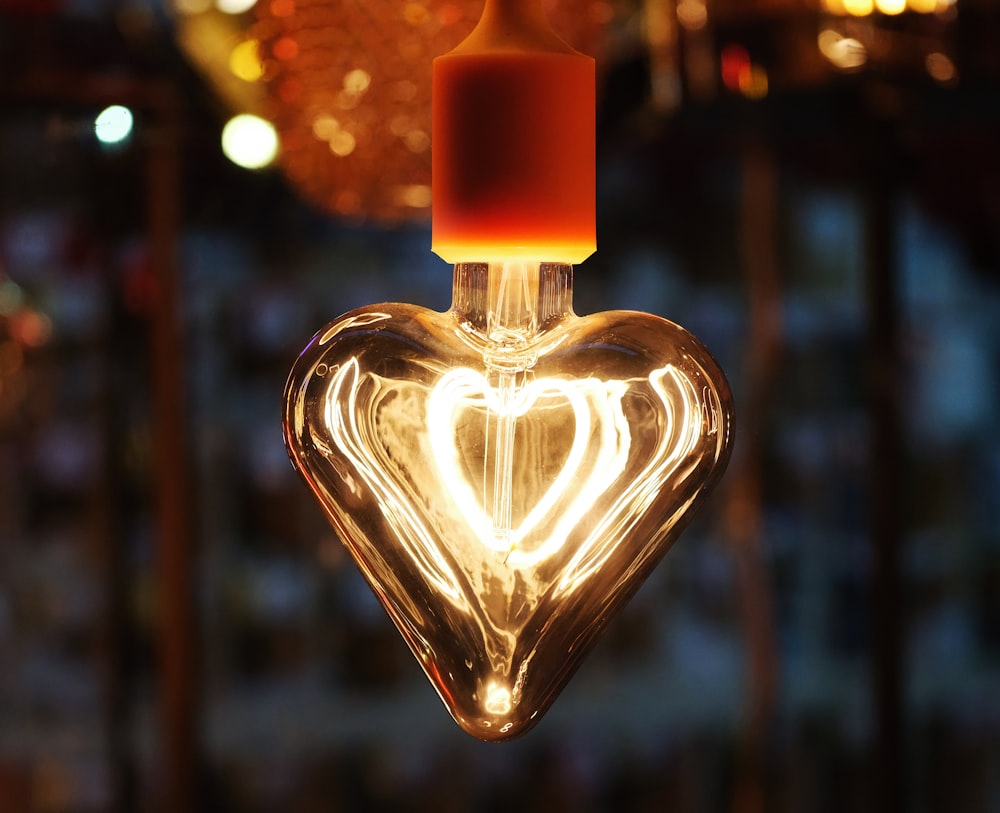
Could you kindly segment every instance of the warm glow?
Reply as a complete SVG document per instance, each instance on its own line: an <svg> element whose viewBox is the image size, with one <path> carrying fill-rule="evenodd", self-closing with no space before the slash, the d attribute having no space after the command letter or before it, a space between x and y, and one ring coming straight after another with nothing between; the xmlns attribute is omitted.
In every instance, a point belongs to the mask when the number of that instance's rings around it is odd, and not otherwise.
<svg viewBox="0 0 1000 813"><path fill-rule="evenodd" d="M251 82L259 81L263 74L263 65L260 58L258 41L253 39L245 40L234 47L230 54L229 67L233 74L244 81Z"/></svg>
<svg viewBox="0 0 1000 813"><path fill-rule="evenodd" d="M423 2L406 2L403 7L403 16L406 22L413 26L419 26L425 23L430 16L430 12Z"/></svg>
<svg viewBox="0 0 1000 813"><path fill-rule="evenodd" d="M51 319L45 314L29 308L23 308L8 318L7 325L7 330L11 338L22 346L29 348L42 346L49 340L52 334L53 327Z"/></svg>
<svg viewBox="0 0 1000 813"><path fill-rule="evenodd" d="M213 7L213 0L174 0L173 5L174 10L179 14L184 15L194 15L204 13Z"/></svg>
<svg viewBox="0 0 1000 813"><path fill-rule="evenodd" d="M728 90L739 93L749 99L761 99L767 95L769 89L768 72L761 66L753 63L747 49L739 44L729 44L722 49L720 60L720 74L724 85Z"/></svg>
<svg viewBox="0 0 1000 813"><path fill-rule="evenodd" d="M874 0L843 0L844 9L846 13L855 16L866 16L872 14L874 10Z"/></svg>
<svg viewBox="0 0 1000 813"><path fill-rule="evenodd" d="M542 378L518 385L513 377L499 377L499 386L492 386L480 372L458 367L444 375L429 395L427 408L429 441L440 478L472 533L485 548L503 554L503 565L512 568L533 566L559 552L587 512L624 470L629 451L627 426L616 418L622 414L621 400L627 389L623 382L588 379L578 382ZM559 470L531 506L515 511L515 426L521 421L523 432L530 412L555 414L566 421L569 433L568 452ZM460 424L481 415L486 436L485 472L466 471L464 458L454 444ZM544 522L548 530L544 535L537 532ZM602 427L593 440L590 433ZM483 479L468 477L481 474Z"/></svg>
<svg viewBox="0 0 1000 813"><path fill-rule="evenodd" d="M356 139L350 132L343 130L338 130L328 139L331 152L335 155L341 157L345 157L349 155L353 152L357 145Z"/></svg>
<svg viewBox="0 0 1000 813"><path fill-rule="evenodd" d="M531 727L594 638L593 613L605 614L632 592L625 586L662 555L672 530L728 454L730 405L724 378L693 337L669 322L644 314L612 312L579 318L571 311L569 267L510 262L456 267L455 306L443 314L408 305L381 305L354 311L320 331L295 365L286 390L286 441L293 460L325 507L332 522L462 728L484 739L507 739Z"/></svg>
<svg viewBox="0 0 1000 813"><path fill-rule="evenodd" d="M865 16L878 12L890 16L898 15L908 10L916 13L925 14L940 12L955 5L955 0L822 0L823 9L828 13L840 16L846 15Z"/></svg>
<svg viewBox="0 0 1000 813"><path fill-rule="evenodd" d="M751 62L749 54L743 46L736 44L731 44L724 47L721 52L720 72L723 83L728 90L738 92L743 84L748 80L751 68Z"/></svg>
<svg viewBox="0 0 1000 813"><path fill-rule="evenodd" d="M845 37L834 30L828 29L821 32L818 38L818 46L820 51L832 64L843 70L857 69L865 64L867 60L867 53L863 44L854 38Z"/></svg>
<svg viewBox="0 0 1000 813"><path fill-rule="evenodd" d="M250 10L256 4L257 0L215 0L216 8L220 11L227 14L234 15L242 14Z"/></svg>
<svg viewBox="0 0 1000 813"><path fill-rule="evenodd" d="M227 158L239 166L250 169L258 169L270 165L276 156L278 148L278 140L276 132L271 124L265 120L249 114L240 114L229 120L222 131L222 149Z"/></svg>
<svg viewBox="0 0 1000 813"><path fill-rule="evenodd" d="M409 131L404 137L404 142L409 150L415 153L421 153L427 151L431 145L430 135L421 130L414 129Z"/></svg>
<svg viewBox="0 0 1000 813"><path fill-rule="evenodd" d="M946 84L954 81L958 75L953 61L945 54L938 52L932 52L926 58L925 65L929 75L938 82Z"/></svg>
<svg viewBox="0 0 1000 813"><path fill-rule="evenodd" d="M395 201L398 206L417 209L430 207L432 202L432 196L431 187L427 185L417 184L396 187Z"/></svg>
<svg viewBox="0 0 1000 813"><path fill-rule="evenodd" d="M294 37L286 35L275 41L271 48L273 55L278 59L284 61L288 61L296 58L299 54L299 46L297 41Z"/></svg>
<svg viewBox="0 0 1000 813"><path fill-rule="evenodd" d="M365 92L369 87L371 83L371 75L366 71L360 68L356 68L346 73L343 82L344 90L350 94L355 95L359 95Z"/></svg>
<svg viewBox="0 0 1000 813"><path fill-rule="evenodd" d="M680 0L676 8L676 13L679 23L685 28L693 31L702 29L706 25L708 17L707 8L703 0Z"/></svg>
<svg viewBox="0 0 1000 813"><path fill-rule="evenodd" d="M506 687L494 685L490 685L487 689L484 707L492 714L500 716L504 716L510 712L512 705L511 693Z"/></svg>
<svg viewBox="0 0 1000 813"><path fill-rule="evenodd" d="M740 77L739 88L742 94L749 99L760 99L766 96L769 88L768 75L765 69L758 65L752 65L749 71L744 74Z"/></svg>
<svg viewBox="0 0 1000 813"><path fill-rule="evenodd" d="M127 139L131 134L133 127L133 114L128 108L121 105L113 105L104 109L96 118L94 122L94 134L100 142L107 145L119 144Z"/></svg>
<svg viewBox="0 0 1000 813"><path fill-rule="evenodd" d="M313 122L312 131L316 138L327 143L331 152L335 155L342 158L348 156L355 150L357 143L355 136L350 132L343 128L337 118L327 114L319 115Z"/></svg>
<svg viewBox="0 0 1000 813"><path fill-rule="evenodd" d="M878 11L887 15L896 15L900 14L906 10L907 4L906 0L875 0L875 5Z"/></svg>
<svg viewBox="0 0 1000 813"><path fill-rule="evenodd" d="M339 121L335 117L328 115L320 115L313 121L312 130L314 136L319 139L325 141L329 141L340 129Z"/></svg>

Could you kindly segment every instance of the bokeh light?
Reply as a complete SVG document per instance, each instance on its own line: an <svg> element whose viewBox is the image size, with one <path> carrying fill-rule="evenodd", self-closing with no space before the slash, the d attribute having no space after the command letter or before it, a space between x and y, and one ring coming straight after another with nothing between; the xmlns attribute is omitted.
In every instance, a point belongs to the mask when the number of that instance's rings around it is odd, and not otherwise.
<svg viewBox="0 0 1000 813"><path fill-rule="evenodd" d="M270 165L274 160L278 151L278 136L272 124L262 118L249 114L241 114L229 119L222 132L222 146L224 154L235 164L248 169L259 169Z"/></svg>
<svg viewBox="0 0 1000 813"><path fill-rule="evenodd" d="M132 112L127 107L120 105L111 105L100 112L94 122L94 134L102 144L111 145L122 143L131 135L134 119Z"/></svg>
<svg viewBox="0 0 1000 813"><path fill-rule="evenodd" d="M874 10L874 0L844 0L843 5L846 12L851 15L856 16L864 16L872 14Z"/></svg>
<svg viewBox="0 0 1000 813"><path fill-rule="evenodd" d="M676 14L679 22L684 28L694 31L704 28L708 20L708 10L703 0L680 0L676 8Z"/></svg>
<svg viewBox="0 0 1000 813"><path fill-rule="evenodd" d="M875 0L875 5L878 11L886 15L897 15L902 13L906 10L907 4L906 0Z"/></svg>
<svg viewBox="0 0 1000 813"><path fill-rule="evenodd" d="M818 39L818 47L820 51L833 65L842 70L848 71L860 68L867 62L867 51L864 45L857 39L844 36L838 32L828 28L820 33Z"/></svg>
<svg viewBox="0 0 1000 813"><path fill-rule="evenodd" d="M263 75L263 66L259 51L259 43L253 39L247 39L236 45L230 53L229 68L234 75L247 82L254 82L260 80Z"/></svg>
<svg viewBox="0 0 1000 813"><path fill-rule="evenodd" d="M928 74L935 80L943 84L949 84L954 82L957 78L957 70L952 60L945 54L938 52L933 52L928 54L925 60L925 64Z"/></svg>
<svg viewBox="0 0 1000 813"><path fill-rule="evenodd" d="M822 0L823 9L827 12L839 16L868 16L876 12L889 16L899 15L907 11L922 14L943 13L955 5L956 0Z"/></svg>
<svg viewBox="0 0 1000 813"><path fill-rule="evenodd" d="M242 14L250 10L258 0L216 0L216 8L224 13L234 15Z"/></svg>

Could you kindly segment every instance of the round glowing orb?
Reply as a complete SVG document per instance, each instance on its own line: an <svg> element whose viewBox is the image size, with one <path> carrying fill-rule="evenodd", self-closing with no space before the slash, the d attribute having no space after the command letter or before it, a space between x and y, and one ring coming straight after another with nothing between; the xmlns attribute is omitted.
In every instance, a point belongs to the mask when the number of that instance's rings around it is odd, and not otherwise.
<svg viewBox="0 0 1000 813"><path fill-rule="evenodd" d="M248 114L240 114L229 120L222 131L222 149L227 158L239 166L249 169L257 169L265 167L272 163L278 153L278 137L275 128L267 120Z"/></svg>
<svg viewBox="0 0 1000 813"><path fill-rule="evenodd" d="M234 15L238 15L248 11L255 5L257 0L216 0L216 8L223 13Z"/></svg>
<svg viewBox="0 0 1000 813"><path fill-rule="evenodd" d="M229 68L234 75L247 82L254 82L260 80L263 74L263 66L259 52L259 43L253 39L247 39L236 45L230 53Z"/></svg>
<svg viewBox="0 0 1000 813"><path fill-rule="evenodd" d="M906 0L876 0L875 5L878 11L883 14L893 16L903 13L906 9L907 5Z"/></svg>
<svg viewBox="0 0 1000 813"><path fill-rule="evenodd" d="M94 122L94 134L101 143L109 145L119 144L127 139L132 132L134 120L132 112L126 107L121 105L111 105L103 110L96 118Z"/></svg>
<svg viewBox="0 0 1000 813"><path fill-rule="evenodd" d="M933 52L928 54L925 60L925 66L930 76L935 80L943 84L948 84L954 82L957 77L957 70L952 60L945 54L938 52Z"/></svg>

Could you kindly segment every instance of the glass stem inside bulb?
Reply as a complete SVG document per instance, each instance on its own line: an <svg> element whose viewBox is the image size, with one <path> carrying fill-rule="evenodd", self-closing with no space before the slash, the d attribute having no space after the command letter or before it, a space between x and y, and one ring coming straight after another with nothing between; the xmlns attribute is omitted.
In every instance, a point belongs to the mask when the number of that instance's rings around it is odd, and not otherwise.
<svg viewBox="0 0 1000 813"><path fill-rule="evenodd" d="M495 385L500 401L500 408L496 420L494 450L494 480L492 513L494 537L497 548L505 551L505 563L513 549L513 468L517 419L514 413L513 404L518 386L515 374L502 370ZM488 415L487 420L487 443L489 438L490 428ZM484 466L489 466L489 457L484 458ZM484 483L487 474L484 470Z"/></svg>
<svg viewBox="0 0 1000 813"><path fill-rule="evenodd" d="M492 519L495 550L505 551L504 562L514 549L515 458L518 440L517 428L523 391L539 353L538 339L559 319L572 314L572 266L565 264L513 261L482 263L462 263L455 266L453 312L463 326L475 336L482 350L484 370L490 394L486 409L483 467L484 499Z"/></svg>

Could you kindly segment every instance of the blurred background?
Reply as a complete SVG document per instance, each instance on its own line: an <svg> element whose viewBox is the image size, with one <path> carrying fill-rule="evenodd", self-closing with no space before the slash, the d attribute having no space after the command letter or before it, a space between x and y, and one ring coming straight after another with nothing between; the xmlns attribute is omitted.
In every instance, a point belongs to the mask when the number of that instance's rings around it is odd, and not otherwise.
<svg viewBox="0 0 1000 813"><path fill-rule="evenodd" d="M0 0L0 811L32 813L159 811L810 811L1000 812L1000 18L995 0L560 0L549 7L557 29L599 61L599 253L576 270L577 312L639 307L684 324L710 347L731 379L738 405L737 448L724 482L539 726L520 741L482 745L455 727L287 462L280 426L283 381L298 351L325 322L355 306L393 299L447 309L452 270L429 252L429 60L461 40L482 7L470 0Z"/></svg>

